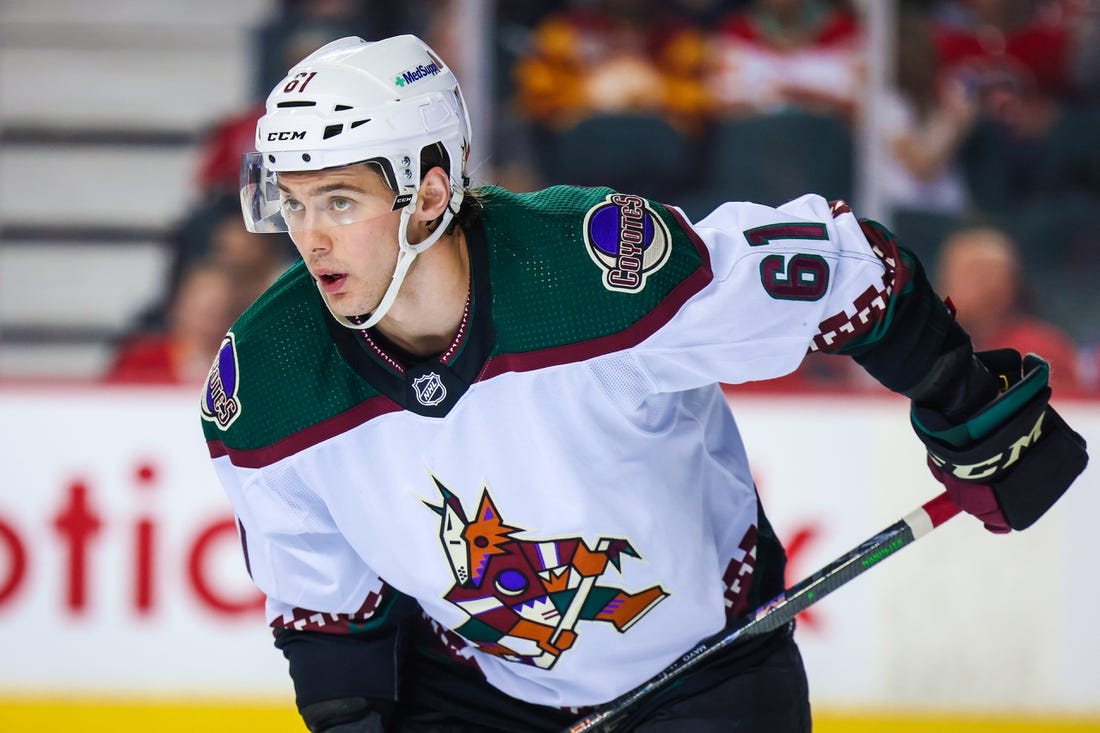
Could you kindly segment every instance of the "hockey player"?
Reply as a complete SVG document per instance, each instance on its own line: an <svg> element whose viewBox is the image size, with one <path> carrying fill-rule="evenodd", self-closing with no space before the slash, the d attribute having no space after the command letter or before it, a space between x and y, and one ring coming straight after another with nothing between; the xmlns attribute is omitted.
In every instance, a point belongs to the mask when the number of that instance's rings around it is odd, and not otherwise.
<svg viewBox="0 0 1100 733"><path fill-rule="evenodd" d="M243 170L242 211L251 231L289 231L302 258L232 326L211 369L201 406L210 454L236 514L249 573L265 594L276 645L289 661L299 710L310 731L552 731L649 678L709 634L782 589L785 555L757 499L741 439L719 386L788 374L812 350L852 356L883 384L911 398L916 433L929 447L931 469L958 502L996 532L1028 526L1067 488L1087 460L1082 441L1048 405L1047 369L1042 360L1009 352L977 355L916 261L879 226L856 218L845 205L810 194L777 208L730 202L694 224L678 210L622 191L561 187L525 194L469 185L465 172L472 134L458 83L445 63L415 36L371 42L345 37L304 58L272 92ZM731 649L637 708L627 727L641 731L809 731L806 675L789 627Z"/></svg>

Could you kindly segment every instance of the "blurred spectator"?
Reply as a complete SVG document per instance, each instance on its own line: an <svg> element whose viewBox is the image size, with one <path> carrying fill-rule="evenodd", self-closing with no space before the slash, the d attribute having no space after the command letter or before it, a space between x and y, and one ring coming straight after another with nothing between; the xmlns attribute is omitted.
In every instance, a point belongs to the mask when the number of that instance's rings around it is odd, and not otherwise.
<svg viewBox="0 0 1100 733"><path fill-rule="evenodd" d="M284 75L285 71L321 45L344 36L356 35L369 39L382 38L404 32L421 32L419 25L410 30L405 27L410 19L429 15L431 3L425 0L383 4L361 0L281 0L277 12L258 28L254 48L258 58L254 96L261 100Z"/></svg>
<svg viewBox="0 0 1100 733"><path fill-rule="evenodd" d="M257 103L237 113L224 118L214 125L204 136L201 142L200 153L196 182L201 196L206 199L227 194L238 194L240 183L241 161L244 154L255 150L255 132L257 120L264 112L264 104Z"/></svg>
<svg viewBox="0 0 1100 733"><path fill-rule="evenodd" d="M1070 64L1073 38L1055 4L1047 0L960 0L953 4L957 11L951 20L940 24L937 36L937 43L944 66L979 93L988 113L996 115L1013 113L1010 108L1015 102L1012 91L1021 86L1032 87L1044 96L1064 97L1071 92Z"/></svg>
<svg viewBox="0 0 1100 733"><path fill-rule="evenodd" d="M214 220L206 256L230 277L234 287L234 316L239 315L277 279L293 260L295 251L289 237L251 233L245 228L235 196L231 205L227 202Z"/></svg>
<svg viewBox="0 0 1100 733"><path fill-rule="evenodd" d="M812 191L829 199L850 199L853 193L853 138L850 123L856 113L863 86L862 33L857 15L844 3L822 0L755 0L725 15L713 33L707 82L714 106L707 148L705 174L696 200L687 199L685 208L693 215L704 213L711 205L728 200L746 200L776 206Z"/></svg>
<svg viewBox="0 0 1100 733"><path fill-rule="evenodd" d="M258 235L247 232L242 221L238 192L235 183L232 190L213 193L192 209L169 235L169 244L175 256L166 281L164 302L143 316L141 325L146 331L165 327L168 306L174 299L184 273L196 262L209 259L221 266L236 283L236 315L243 311L296 257L292 241L285 235Z"/></svg>
<svg viewBox="0 0 1100 733"><path fill-rule="evenodd" d="M884 106L878 111L881 137L886 146L883 171L878 181L885 204L893 211L904 209L957 215L966 211L968 204L966 183L958 154L976 119L978 107L959 80L941 76L933 36L931 18L922 11L906 8L899 15L895 70L895 87L888 91Z"/></svg>
<svg viewBox="0 0 1100 733"><path fill-rule="evenodd" d="M728 115L778 112L791 107L851 119L855 112L863 78L861 32L857 16L842 3L819 0L755 0L748 7L731 13L720 23L715 36L715 70L710 81L721 114Z"/></svg>
<svg viewBox="0 0 1100 733"><path fill-rule="evenodd" d="M702 28L712 28L725 17L735 11L740 10L752 4L756 0L672 0L672 4L676 5L681 11L691 17L695 24Z"/></svg>
<svg viewBox="0 0 1100 733"><path fill-rule="evenodd" d="M1077 12L1072 14L1070 25L1073 35L1072 52L1070 62L1070 71L1073 84L1081 99L1094 103L1100 103L1100 3L1095 0L1078 0L1075 4Z"/></svg>
<svg viewBox="0 0 1100 733"><path fill-rule="evenodd" d="M659 200L679 199L701 167L700 145L709 115L710 103L703 71L707 49L705 37L679 5L661 0L569 0L563 9L544 18L532 31L526 48L513 65L514 109L524 128L523 138L511 131L511 160L521 147L534 175L519 181L522 191L552 183L609 186Z"/></svg>
<svg viewBox="0 0 1100 733"><path fill-rule="evenodd" d="M237 314L237 300L234 283L228 273L219 265L209 260L192 264L182 278L179 289L167 310L167 327L163 330L136 334L122 343L104 377L106 383L199 384L206 376L218 347Z"/></svg>
<svg viewBox="0 0 1100 733"><path fill-rule="evenodd" d="M901 3L897 16L894 52L894 81L884 89L875 110L875 144L878 149L879 172L876 182L885 220L906 246L926 262L932 262L945 235L957 226L959 218L970 209L971 197L962 152L973 134L978 116L978 105L959 80L943 74L934 40L934 24L930 10L913 3Z"/></svg>
<svg viewBox="0 0 1100 733"><path fill-rule="evenodd" d="M1083 124L1077 120L1078 113L1071 105L1075 98L1072 68L1076 42L1061 3L1050 0L964 0L954 3L955 16L939 24L935 38L945 73L960 81L979 106L981 117L965 153L968 178L975 205L987 213L1008 214L1042 197L1057 196L1076 187L1076 162L1068 167L1058 149L1066 144L1066 132Z"/></svg>
<svg viewBox="0 0 1100 733"><path fill-rule="evenodd" d="M1000 101L995 115L987 113L980 120L964 152L967 175L974 204L987 213L1012 214L1031 204L1051 199L1100 195L1100 151L1096 146L1100 136L1097 126L1100 110L1068 104L1021 79L1020 85L990 93Z"/></svg>
<svg viewBox="0 0 1100 733"><path fill-rule="evenodd" d="M943 243L936 269L936 289L955 305L959 322L969 333L977 350L1011 347L1023 353L1033 352L1045 358L1051 365L1051 384L1059 394L1075 394L1083 391L1078 372L1076 345L1060 328L1029 313L1023 272L1015 243L1005 232L997 228L976 226L957 231Z"/></svg>
<svg viewBox="0 0 1100 733"><path fill-rule="evenodd" d="M649 112L659 114L688 132L695 132L708 110L709 98L701 74L705 57L705 38L684 13L675 12L674 6L660 0L573 0L563 11L544 18L532 31L529 51L518 60L514 72L517 88L517 104L522 115L550 131L566 128L591 115L624 112Z"/></svg>

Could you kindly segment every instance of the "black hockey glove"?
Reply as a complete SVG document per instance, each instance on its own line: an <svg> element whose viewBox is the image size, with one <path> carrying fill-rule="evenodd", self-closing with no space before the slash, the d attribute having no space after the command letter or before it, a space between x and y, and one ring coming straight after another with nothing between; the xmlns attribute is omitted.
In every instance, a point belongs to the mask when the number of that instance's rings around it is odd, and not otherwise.
<svg viewBox="0 0 1100 733"><path fill-rule="evenodd" d="M386 728L384 722L393 706L391 701L370 700L359 697L348 697L314 703L301 708L300 712L307 727L311 733L385 733Z"/></svg>
<svg viewBox="0 0 1100 733"><path fill-rule="evenodd" d="M1000 393L990 402L962 422L947 419L941 411L914 401L910 418L917 435L928 448L928 464L934 476L943 484L949 496L964 510L979 517L991 532L1006 532L1029 527L1057 501L1087 465L1086 441L1068 426L1050 405L1049 364L1032 353L1022 359L1016 350L1002 349L973 355L997 380Z"/></svg>

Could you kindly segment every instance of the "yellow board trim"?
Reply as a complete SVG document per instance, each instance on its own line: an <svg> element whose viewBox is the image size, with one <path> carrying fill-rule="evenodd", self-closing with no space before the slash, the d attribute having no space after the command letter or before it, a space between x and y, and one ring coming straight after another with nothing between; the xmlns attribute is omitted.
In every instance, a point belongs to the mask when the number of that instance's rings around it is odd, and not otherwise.
<svg viewBox="0 0 1100 733"><path fill-rule="evenodd" d="M953 714L908 712L902 713L850 713L813 711L813 733L1100 733L1100 717L1079 717L1025 714L979 714L957 713Z"/></svg>
<svg viewBox="0 0 1100 733"><path fill-rule="evenodd" d="M4 733L143 733L241 733L256 731L267 733L303 733L307 731L292 704L252 703L245 704L133 701L118 701L102 702L37 699L30 701L0 699L0 730Z"/></svg>
<svg viewBox="0 0 1100 733"><path fill-rule="evenodd" d="M0 698L0 730L4 733L146 733L152 729L160 733L239 733L250 731L269 733L303 733L305 729L292 705L263 702L241 704L137 701L76 701L46 698L26 699ZM1100 733L1100 717L1070 718L1053 716L892 713L871 714L816 710L814 714L814 733L1064 733Z"/></svg>

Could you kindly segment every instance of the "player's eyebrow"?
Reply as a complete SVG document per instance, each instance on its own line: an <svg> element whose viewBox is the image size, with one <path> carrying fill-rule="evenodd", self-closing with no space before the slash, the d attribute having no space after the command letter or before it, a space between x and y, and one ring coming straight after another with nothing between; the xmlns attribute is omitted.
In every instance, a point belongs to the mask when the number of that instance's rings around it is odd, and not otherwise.
<svg viewBox="0 0 1100 733"><path fill-rule="evenodd" d="M308 196L313 197L320 196L338 191L344 191L366 195L368 192L364 189L351 183L343 182L334 182L315 187L306 193ZM278 182L278 188L285 193L292 194L292 192L284 183Z"/></svg>

